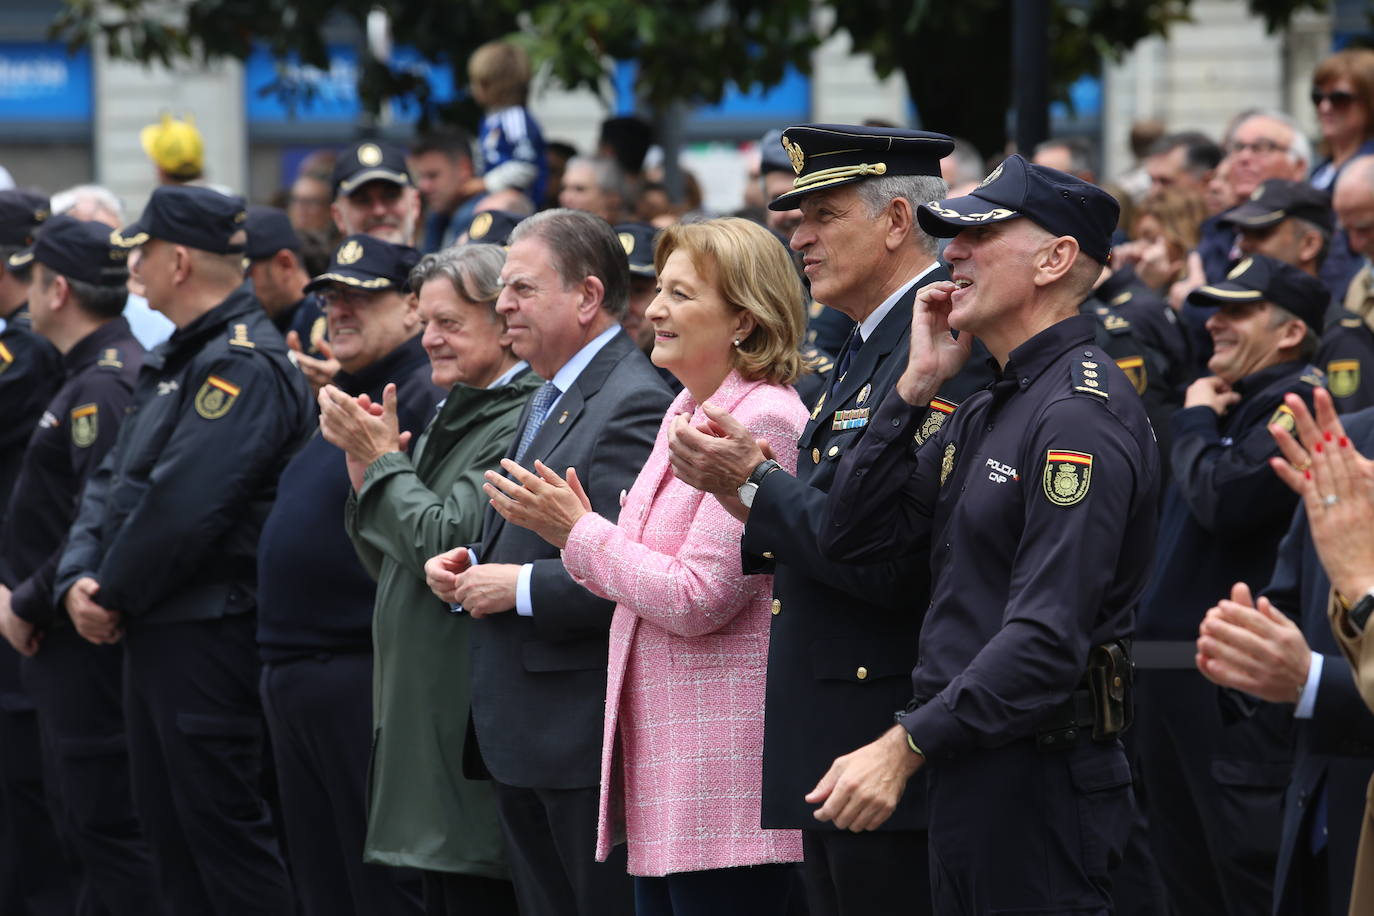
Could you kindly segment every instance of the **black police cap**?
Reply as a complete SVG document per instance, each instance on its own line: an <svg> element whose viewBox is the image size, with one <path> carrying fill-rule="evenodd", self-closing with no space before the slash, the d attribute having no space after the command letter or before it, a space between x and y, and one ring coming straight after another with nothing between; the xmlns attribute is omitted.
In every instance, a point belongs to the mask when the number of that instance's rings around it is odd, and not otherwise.
<svg viewBox="0 0 1374 916"><path fill-rule="evenodd" d="M952 138L942 134L902 129L830 124L807 124L788 127L782 134L781 143L790 160L795 174L794 189L777 197L767 205L774 211L796 209L806 194L849 184L871 177L910 175L941 176L940 160L954 151Z"/></svg>
<svg viewBox="0 0 1374 916"><path fill-rule="evenodd" d="M376 141L367 141L352 146L339 155L335 164L332 182L335 196L350 194L369 181L380 180L407 187L412 184L407 168L404 151L393 145Z"/></svg>
<svg viewBox="0 0 1374 916"><path fill-rule="evenodd" d="M1222 214L1219 221L1230 224L1241 230L1270 228L1291 217L1305 220L1318 226L1329 236L1335 230L1330 195L1304 181L1292 181L1280 179L1270 179L1260 184L1252 193L1248 200Z"/></svg>
<svg viewBox="0 0 1374 916"><path fill-rule="evenodd" d="M524 215L502 210L481 211L473 216L467 232L468 242L508 246L510 236L516 226L526 218Z"/></svg>
<svg viewBox="0 0 1374 916"><path fill-rule="evenodd" d="M0 245L13 246L27 246L33 242L38 228L50 215L50 203L47 197L32 192L15 189L0 190Z"/></svg>
<svg viewBox="0 0 1374 916"><path fill-rule="evenodd" d="M634 275L652 277L656 276L654 265L654 247L659 231L653 226L641 223L624 223L614 227L628 258L630 274Z"/></svg>
<svg viewBox="0 0 1374 916"><path fill-rule="evenodd" d="M271 257L284 249L298 252L301 247L301 242L285 211L274 207L253 205L248 207L246 220L247 240L244 250L245 257L252 261Z"/></svg>
<svg viewBox="0 0 1374 916"><path fill-rule="evenodd" d="M1110 194L1095 185L1061 171L1031 163L1015 153L991 172L973 192L964 196L922 204L918 209L918 222L927 234L938 237L953 237L965 229L1025 217L1054 235L1074 237L1084 254L1103 264L1109 261L1112 237L1119 219L1120 205Z"/></svg>
<svg viewBox="0 0 1374 916"><path fill-rule="evenodd" d="M1319 280L1288 264L1267 256L1258 254L1242 259L1228 274L1224 281L1199 287L1189 295L1188 301L1199 306L1222 306L1227 304L1268 302L1285 309L1304 321L1313 332L1319 335L1323 332L1325 315L1330 303L1330 294Z"/></svg>
<svg viewBox="0 0 1374 916"><path fill-rule="evenodd" d="M129 226L111 233L111 243L124 248L132 248L155 239L217 254L241 253L244 249L246 208L242 197L226 195L205 187L175 185L160 187L154 190L139 220Z"/></svg>
<svg viewBox="0 0 1374 916"><path fill-rule="evenodd" d="M127 279L128 249L112 245L110 228L103 223L79 220L64 214L46 221L32 245L7 259L10 269L23 269L35 262L43 264L47 269L71 279L98 286L123 286Z"/></svg>
<svg viewBox="0 0 1374 916"><path fill-rule="evenodd" d="M366 234L355 234L344 239L335 251L326 271L306 284L305 291L311 292L335 283L373 291L407 291L409 273L419 261L421 255L414 248L393 244Z"/></svg>
<svg viewBox="0 0 1374 916"><path fill-rule="evenodd" d="M760 175L772 172L781 172L794 173L792 162L787 151L782 144L782 131L778 129L771 129L762 138L759 145L760 153Z"/></svg>

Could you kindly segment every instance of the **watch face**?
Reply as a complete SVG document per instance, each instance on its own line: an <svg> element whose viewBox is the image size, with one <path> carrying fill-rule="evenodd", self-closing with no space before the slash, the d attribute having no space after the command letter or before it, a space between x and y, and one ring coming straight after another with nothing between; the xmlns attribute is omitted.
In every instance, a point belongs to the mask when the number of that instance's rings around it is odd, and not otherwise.
<svg viewBox="0 0 1374 916"><path fill-rule="evenodd" d="M747 482L738 489L739 497L743 505L747 508L751 508L753 500L758 488L757 485L751 482Z"/></svg>

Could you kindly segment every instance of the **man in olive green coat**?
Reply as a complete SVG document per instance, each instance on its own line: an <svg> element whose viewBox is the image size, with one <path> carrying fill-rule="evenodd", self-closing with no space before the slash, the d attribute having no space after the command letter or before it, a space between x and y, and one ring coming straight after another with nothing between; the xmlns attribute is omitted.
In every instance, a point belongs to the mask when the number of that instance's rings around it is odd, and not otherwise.
<svg viewBox="0 0 1374 916"><path fill-rule="evenodd" d="M516 913L489 783L463 778L470 690L469 620L434 597L425 584L423 565L430 556L478 537L486 501L481 489L483 471L497 466L514 435L521 408L540 381L500 343L505 327L493 308L504 254L498 246L470 245L425 256L412 274L435 384L452 389L408 456L394 420L394 396L388 391L381 406L325 388L320 395L323 434L345 450L354 487L346 508L346 524L361 560L379 580L374 618L374 745L368 803L367 861L422 869L427 913Z"/></svg>

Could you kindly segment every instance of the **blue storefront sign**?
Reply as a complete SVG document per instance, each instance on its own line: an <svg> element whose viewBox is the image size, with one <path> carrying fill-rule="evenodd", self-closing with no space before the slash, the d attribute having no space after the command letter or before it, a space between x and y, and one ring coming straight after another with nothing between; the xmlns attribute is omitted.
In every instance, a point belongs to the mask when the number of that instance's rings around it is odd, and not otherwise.
<svg viewBox="0 0 1374 916"><path fill-rule="evenodd" d="M294 54L280 61L264 48L257 48L244 63L248 120L254 124L323 123L354 122L362 112L357 88L360 63L358 47L348 44L330 44L328 69L302 64ZM440 102L453 100L454 94L451 66L426 61L415 49L402 47L392 52L391 67L423 73L429 82L433 99ZM392 102L391 111L395 121L411 122L419 115L414 103Z"/></svg>
<svg viewBox="0 0 1374 916"><path fill-rule="evenodd" d="M89 122L92 116L92 69L90 51L83 49L69 56L63 44L55 42L0 42L0 122Z"/></svg>

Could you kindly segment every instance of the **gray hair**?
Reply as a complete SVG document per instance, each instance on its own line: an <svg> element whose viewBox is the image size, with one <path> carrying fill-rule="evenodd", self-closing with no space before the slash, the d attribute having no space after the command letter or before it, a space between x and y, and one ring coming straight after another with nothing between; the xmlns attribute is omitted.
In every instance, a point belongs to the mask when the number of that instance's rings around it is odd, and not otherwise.
<svg viewBox="0 0 1374 916"><path fill-rule="evenodd" d="M109 189L94 183L74 186L56 193L52 196L50 204L52 213L58 215L80 208L84 211L105 211L115 218L116 225L123 225L125 220L123 206L119 198ZM96 215L92 212L84 212L79 218L92 221Z"/></svg>
<svg viewBox="0 0 1374 916"><path fill-rule="evenodd" d="M1252 119L1260 117L1279 122L1289 128L1292 134L1292 139L1286 152L1290 161L1295 162L1301 161L1310 165L1313 160L1313 151L1311 142L1293 117L1276 109L1255 108L1244 111L1234 119L1226 137L1226 146L1229 147L1235 132L1245 123Z"/></svg>
<svg viewBox="0 0 1374 916"><path fill-rule="evenodd" d="M566 163L565 172L575 166L585 165L591 168L595 177L595 183L603 193L617 196L622 203L627 201L627 189L623 172L615 161L607 157L595 156L574 156Z"/></svg>
<svg viewBox="0 0 1374 916"><path fill-rule="evenodd" d="M920 205L945 198L949 190L946 182L940 176L914 175L898 175L867 179L859 182L855 186L859 198L864 204L870 216L875 217L894 200L900 198L905 199L911 207L913 218L913 237L927 254L934 256L938 253L939 240L926 234L914 219L917 209Z"/></svg>
<svg viewBox="0 0 1374 916"><path fill-rule="evenodd" d="M512 246L529 238L541 239L551 251L552 262L566 290L590 277L598 277L604 288L603 309L618 321L624 317L628 307L629 272L627 255L614 229L602 218L583 211L560 208L543 211L519 223L512 232L509 241Z"/></svg>
<svg viewBox="0 0 1374 916"><path fill-rule="evenodd" d="M499 245L473 243L446 248L424 256L410 272L408 280L411 290L418 294L424 284L437 278L447 279L454 290L470 302L487 304L495 317L494 305L500 291L500 273L505 262L505 250Z"/></svg>

